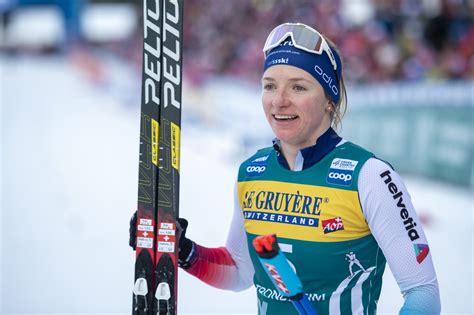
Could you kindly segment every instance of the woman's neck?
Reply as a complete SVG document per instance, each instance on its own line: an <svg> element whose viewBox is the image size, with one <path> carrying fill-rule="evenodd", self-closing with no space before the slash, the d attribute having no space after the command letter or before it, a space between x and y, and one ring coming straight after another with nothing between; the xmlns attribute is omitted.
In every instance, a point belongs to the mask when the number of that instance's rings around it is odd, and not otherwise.
<svg viewBox="0 0 474 315"><path fill-rule="evenodd" d="M296 157L298 154L301 148L284 143L281 143L281 151L285 158L288 164L290 170L294 170L295 163Z"/></svg>
<svg viewBox="0 0 474 315"><path fill-rule="evenodd" d="M323 130L316 133L316 135L315 139L298 145L288 143L281 141L280 143L281 151L283 154L288 164L290 170L294 170L294 169L296 158L299 152L303 149L312 146L316 144L318 139L331 127L329 125L327 128L323 128Z"/></svg>

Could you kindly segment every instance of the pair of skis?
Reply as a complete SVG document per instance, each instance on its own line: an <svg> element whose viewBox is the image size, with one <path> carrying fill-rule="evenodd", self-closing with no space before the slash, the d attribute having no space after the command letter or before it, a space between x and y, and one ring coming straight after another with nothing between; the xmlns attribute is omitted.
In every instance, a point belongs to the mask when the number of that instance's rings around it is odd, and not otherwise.
<svg viewBox="0 0 474 315"><path fill-rule="evenodd" d="M179 215L179 179L182 73L183 6L185 0L143 0L144 38L140 135L140 147L135 274L132 311L132 315L177 315L177 289L178 245L176 220ZM278 290L286 297L290 299L301 315L318 315L302 290L302 284L279 248L275 234L255 239L254 244L262 264ZM270 242L270 248L263 246L265 240Z"/></svg>
<svg viewBox="0 0 474 315"><path fill-rule="evenodd" d="M275 234L256 237L253 241L253 245L259 257L260 262L269 277L276 288L282 295L290 300L299 313L301 315L318 315L308 298L304 293L302 284L295 271L290 265L284 254L280 250L277 239Z"/></svg>
<svg viewBox="0 0 474 315"><path fill-rule="evenodd" d="M176 227L176 221L179 211L179 175L181 112L182 66L183 12L183 0L143 0L144 35L141 110L139 175L138 186L137 228L135 274L133 293L132 315L177 315L177 281L178 243Z"/></svg>

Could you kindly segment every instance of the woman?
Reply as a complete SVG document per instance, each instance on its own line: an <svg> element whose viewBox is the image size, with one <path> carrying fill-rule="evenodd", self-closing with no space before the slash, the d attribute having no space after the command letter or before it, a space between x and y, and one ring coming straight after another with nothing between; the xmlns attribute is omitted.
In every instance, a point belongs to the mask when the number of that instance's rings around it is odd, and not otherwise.
<svg viewBox="0 0 474 315"><path fill-rule="evenodd" d="M235 191L235 209L226 246L221 248L205 248L184 237L188 222L179 218L183 232L180 243L180 266L203 281L218 288L240 291L254 284L257 288L259 314L298 314L290 302L280 298L262 267L252 246L253 239L260 235L276 233L287 258L295 268L309 298L319 314L375 314L381 289L383 272L387 260L405 299L399 314L440 314L440 305L438 285L427 241L405 186L396 172L386 163L378 159L370 152L339 137L332 127L340 123L346 104L346 92L343 77L341 60L335 46L314 29L300 23L286 23L276 27L270 34L264 46L265 61L262 82L262 104L267 119L276 137L272 146L260 150L241 164Z"/></svg>

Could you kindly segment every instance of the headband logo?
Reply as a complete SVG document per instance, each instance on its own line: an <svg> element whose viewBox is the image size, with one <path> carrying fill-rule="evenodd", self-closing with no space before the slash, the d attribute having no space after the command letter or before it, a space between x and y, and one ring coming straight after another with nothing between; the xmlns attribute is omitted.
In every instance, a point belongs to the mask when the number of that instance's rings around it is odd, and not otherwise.
<svg viewBox="0 0 474 315"><path fill-rule="evenodd" d="M332 92L336 95L338 95L339 92L337 87L335 83L333 83L333 78L329 76L324 72L322 68L317 65L314 68L314 69L319 76L322 77L323 81L328 85Z"/></svg>
<svg viewBox="0 0 474 315"><path fill-rule="evenodd" d="M287 40L281 43L280 46L291 46L293 47L294 45L291 39L289 40Z"/></svg>

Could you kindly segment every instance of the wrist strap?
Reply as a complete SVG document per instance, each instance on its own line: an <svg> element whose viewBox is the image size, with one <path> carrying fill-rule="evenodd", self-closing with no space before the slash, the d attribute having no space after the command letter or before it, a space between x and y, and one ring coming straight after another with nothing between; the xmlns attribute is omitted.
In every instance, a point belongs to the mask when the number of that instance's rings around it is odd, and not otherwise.
<svg viewBox="0 0 474 315"><path fill-rule="evenodd" d="M197 252L195 248L195 243L192 241L188 239L184 240L190 242L185 246L183 246L188 248L191 247L187 256L183 257L182 256L183 251L182 249L178 258L178 266L184 269L187 269L192 266L197 259Z"/></svg>

